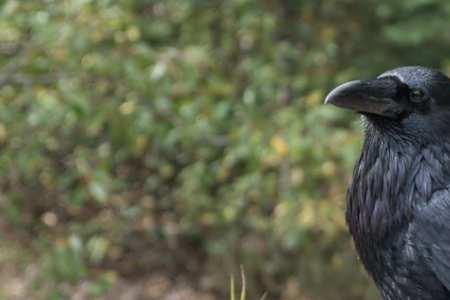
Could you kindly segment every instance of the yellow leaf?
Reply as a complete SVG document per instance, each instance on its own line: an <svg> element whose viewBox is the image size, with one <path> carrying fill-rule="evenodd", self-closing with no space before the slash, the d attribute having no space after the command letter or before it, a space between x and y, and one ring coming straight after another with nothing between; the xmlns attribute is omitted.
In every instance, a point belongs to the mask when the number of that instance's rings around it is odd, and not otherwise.
<svg viewBox="0 0 450 300"><path fill-rule="evenodd" d="M135 111L136 107L134 101L126 101L119 106L119 110L122 114L127 115L131 114Z"/></svg>
<svg viewBox="0 0 450 300"><path fill-rule="evenodd" d="M270 143L273 149L274 149L278 156L284 157L285 156L288 154L289 150L287 143L284 140L284 139L278 136L276 136L271 139Z"/></svg>
<svg viewBox="0 0 450 300"><path fill-rule="evenodd" d="M327 177L332 177L336 175L337 169L336 164L332 161L327 161L322 164L321 169L322 174L326 176Z"/></svg>
<svg viewBox="0 0 450 300"><path fill-rule="evenodd" d="M322 92L317 90L310 93L305 97L306 103L306 105L309 107L307 108L312 108L322 104L323 100L323 96Z"/></svg>
<svg viewBox="0 0 450 300"><path fill-rule="evenodd" d="M127 37L130 41L134 42L140 39L141 34L139 28L135 27L137 26L133 26L129 28L128 29L126 32Z"/></svg>

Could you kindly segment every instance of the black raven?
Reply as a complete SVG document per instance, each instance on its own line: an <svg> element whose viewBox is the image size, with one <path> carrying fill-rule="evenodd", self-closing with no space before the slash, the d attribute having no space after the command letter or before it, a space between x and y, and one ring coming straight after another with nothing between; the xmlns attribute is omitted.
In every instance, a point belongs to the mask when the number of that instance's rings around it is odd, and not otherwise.
<svg viewBox="0 0 450 300"><path fill-rule="evenodd" d="M351 81L332 90L324 101L340 107L351 109L361 114L365 125L365 139L361 155L355 167L352 182L348 188L346 219L358 253L367 271L371 275L385 300L450 300L450 79L438 71L422 67L402 67L384 73L375 79Z"/></svg>

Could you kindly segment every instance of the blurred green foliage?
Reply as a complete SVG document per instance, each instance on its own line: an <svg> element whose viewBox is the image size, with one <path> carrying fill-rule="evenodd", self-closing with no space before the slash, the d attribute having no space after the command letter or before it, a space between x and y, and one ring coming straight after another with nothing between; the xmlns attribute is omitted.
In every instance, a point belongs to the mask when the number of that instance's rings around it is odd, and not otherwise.
<svg viewBox="0 0 450 300"><path fill-rule="evenodd" d="M368 77L400 65L420 64L450 70L450 36L445 30L450 14L450 2L431 0L388 1L200 0L36 0L32 1L0 0L0 233L0 250L12 247L17 255L0 255L0 263L13 262L25 270L31 265L38 270L29 291L34 299L66 299L80 282L87 283L89 297L100 297L114 287L117 280L142 277L155 272L189 277L201 289L213 291L219 299L226 299L229 275L245 265L249 300L267 291L269 299L336 299L377 299L376 293L358 263L344 223L345 190L362 140L355 116L321 105L325 94L334 85L350 79Z"/></svg>

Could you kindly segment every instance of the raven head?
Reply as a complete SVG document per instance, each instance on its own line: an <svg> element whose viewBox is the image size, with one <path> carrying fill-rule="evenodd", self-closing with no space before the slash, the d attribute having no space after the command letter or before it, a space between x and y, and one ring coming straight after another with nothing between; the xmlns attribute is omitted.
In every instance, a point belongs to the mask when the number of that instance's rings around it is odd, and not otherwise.
<svg viewBox="0 0 450 300"><path fill-rule="evenodd" d="M339 107L350 109L360 113L366 117L368 124L375 128L394 128L397 135L402 133L411 136L420 136L421 139L432 136L438 136L443 133L450 133L450 79L439 71L422 67L401 67L384 73L372 80L357 80L342 84L333 90L327 95L325 103L333 104Z"/></svg>

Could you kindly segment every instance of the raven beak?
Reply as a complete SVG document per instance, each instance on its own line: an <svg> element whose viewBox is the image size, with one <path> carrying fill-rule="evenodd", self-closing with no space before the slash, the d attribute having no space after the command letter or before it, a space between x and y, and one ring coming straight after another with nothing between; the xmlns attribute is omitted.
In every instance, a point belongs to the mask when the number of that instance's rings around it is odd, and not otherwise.
<svg viewBox="0 0 450 300"><path fill-rule="evenodd" d="M398 117L404 110L401 104L395 100L401 83L392 78L387 77L370 80L358 80L345 83L332 90L327 96L325 100L325 104L332 104L339 107L353 110L360 113L366 113L379 115L392 118Z"/></svg>

